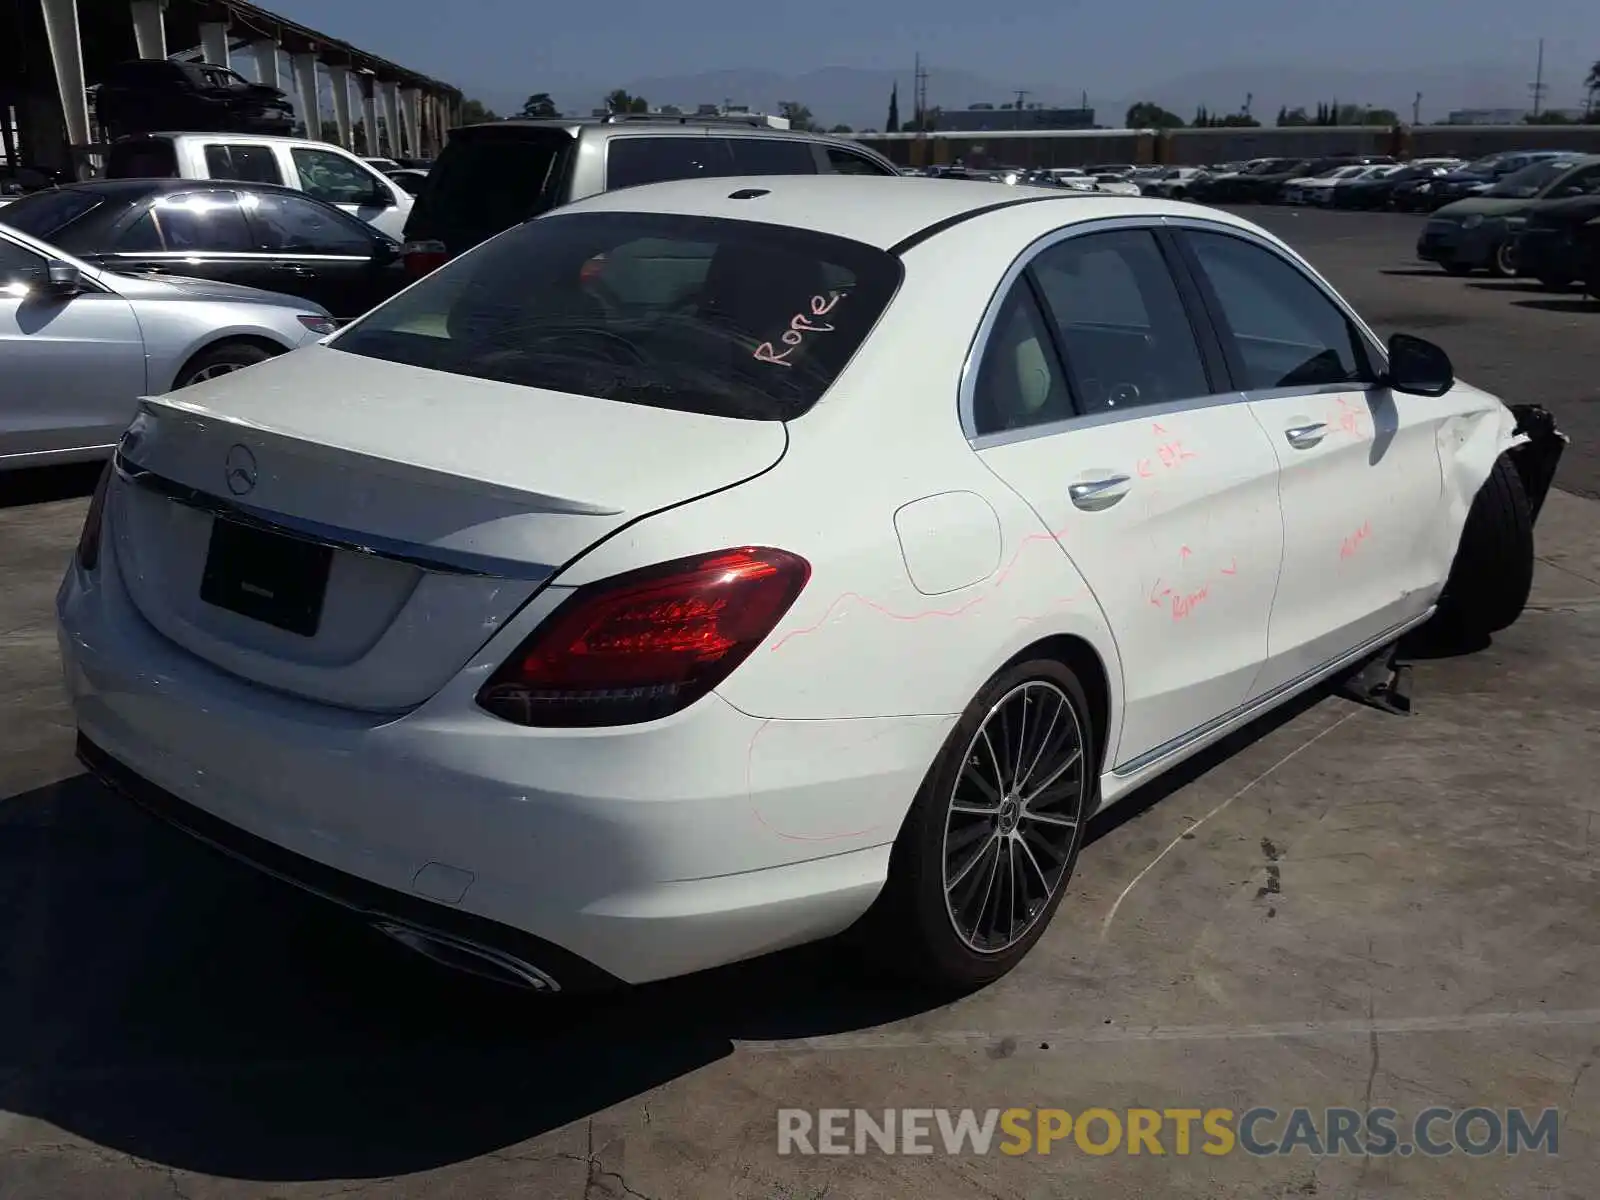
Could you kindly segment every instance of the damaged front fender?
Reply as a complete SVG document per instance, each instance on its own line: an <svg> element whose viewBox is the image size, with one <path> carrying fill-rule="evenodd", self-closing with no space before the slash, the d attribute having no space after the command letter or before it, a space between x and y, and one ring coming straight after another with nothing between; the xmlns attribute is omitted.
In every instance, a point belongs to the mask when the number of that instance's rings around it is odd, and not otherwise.
<svg viewBox="0 0 1600 1200"><path fill-rule="evenodd" d="M1558 430L1553 415L1541 406L1532 404L1508 406L1516 422L1512 442L1506 451L1521 479L1528 501L1531 520L1536 521L1552 485L1559 462L1570 439Z"/></svg>

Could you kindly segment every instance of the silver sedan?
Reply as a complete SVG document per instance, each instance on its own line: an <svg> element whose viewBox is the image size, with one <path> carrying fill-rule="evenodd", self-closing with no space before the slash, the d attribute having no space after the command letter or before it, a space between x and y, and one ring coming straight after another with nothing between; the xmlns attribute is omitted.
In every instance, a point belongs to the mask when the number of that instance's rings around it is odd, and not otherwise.
<svg viewBox="0 0 1600 1200"><path fill-rule="evenodd" d="M310 301L223 283L99 271L0 223L0 470L107 457L134 414L138 397L165 392L257 363L328 335L336 326L327 311Z"/></svg>

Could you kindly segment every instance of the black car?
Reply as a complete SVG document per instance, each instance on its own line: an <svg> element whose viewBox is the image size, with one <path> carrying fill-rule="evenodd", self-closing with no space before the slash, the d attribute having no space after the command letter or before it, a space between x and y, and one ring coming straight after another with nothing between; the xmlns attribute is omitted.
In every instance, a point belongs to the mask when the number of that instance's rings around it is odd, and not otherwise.
<svg viewBox="0 0 1600 1200"><path fill-rule="evenodd" d="M407 285L400 245L366 223L297 190L273 185L163 179L89 181L28 195L0 209L0 221L96 266L119 273L145 272L223 281L301 297L317 302L341 320L358 316Z"/></svg>
<svg viewBox="0 0 1600 1200"><path fill-rule="evenodd" d="M1518 275L1536 279L1550 290L1564 290L1586 281L1587 267L1580 256L1586 227L1600 227L1600 172L1577 182L1574 186L1589 189L1566 196L1542 200L1530 206L1525 215L1525 222L1516 235L1515 258Z"/></svg>
<svg viewBox="0 0 1600 1200"><path fill-rule="evenodd" d="M1600 301L1600 218L1587 223L1578 230L1575 236L1576 260L1581 270L1585 289L1592 298Z"/></svg>
<svg viewBox="0 0 1600 1200"><path fill-rule="evenodd" d="M284 91L250 82L226 67L161 59L127 61L112 67L94 93L97 118L110 139L163 130L273 134L290 135L296 122L293 108Z"/></svg>
<svg viewBox="0 0 1600 1200"><path fill-rule="evenodd" d="M1238 201L1268 204L1280 202L1285 185L1295 179L1317 177L1341 167L1357 165L1371 165L1393 162L1392 156L1340 154L1312 159L1288 161L1275 170L1258 172L1239 177L1236 183Z"/></svg>
<svg viewBox="0 0 1600 1200"><path fill-rule="evenodd" d="M1437 179L1447 173L1448 168L1435 164L1406 165L1399 170L1378 178L1357 179L1335 184L1331 201L1334 208L1365 210L1381 210L1391 208L1398 190L1417 181Z"/></svg>
<svg viewBox="0 0 1600 1200"><path fill-rule="evenodd" d="M1512 151L1491 154L1435 178L1412 181L1394 192L1395 208L1405 211L1431 212L1447 204L1485 192L1503 179L1540 161L1564 156L1559 151Z"/></svg>

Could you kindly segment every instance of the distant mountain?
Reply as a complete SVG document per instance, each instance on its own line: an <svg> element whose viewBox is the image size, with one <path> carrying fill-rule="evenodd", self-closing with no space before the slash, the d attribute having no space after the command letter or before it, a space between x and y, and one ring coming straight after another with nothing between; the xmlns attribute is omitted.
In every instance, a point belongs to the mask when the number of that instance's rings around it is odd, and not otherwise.
<svg viewBox="0 0 1600 1200"><path fill-rule="evenodd" d="M1118 126L1131 103L1150 99L1188 119L1201 104L1215 112L1236 111L1250 95L1252 112L1268 123L1282 106L1314 109L1319 102L1334 101L1390 108L1409 118L1417 92L1422 93L1422 119L1437 120L1454 108L1520 107L1527 101L1526 69L1493 63L1395 68L1342 68L1327 66L1236 65L1195 71L1118 95L1089 92L1087 99L1101 125ZM914 72L828 67L797 74L751 69L733 69L605 82L546 76L537 87L549 92L564 112L585 115L618 85L652 103L686 107L727 101L774 113L784 100L803 103L823 125L846 124L858 129L884 127L891 89L898 85L900 115L908 119L913 109ZM929 105L953 108L1014 100L1018 85L1027 90L1029 102L1076 107L1083 93L1053 83L1003 83L963 69L928 68ZM486 87L478 96L502 114L517 111L526 95ZM1551 78L1552 97L1577 89L1579 81Z"/></svg>

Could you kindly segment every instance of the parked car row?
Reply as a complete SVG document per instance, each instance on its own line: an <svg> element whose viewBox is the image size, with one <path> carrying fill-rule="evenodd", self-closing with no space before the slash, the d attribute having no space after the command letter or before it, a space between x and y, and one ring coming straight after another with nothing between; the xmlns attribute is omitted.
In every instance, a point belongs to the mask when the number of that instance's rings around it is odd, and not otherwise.
<svg viewBox="0 0 1600 1200"><path fill-rule="evenodd" d="M140 133L112 143L105 179L41 187L0 210L0 468L105 456L139 399L273 357L359 317L444 261L545 210L594 194L637 184L687 178L811 174L897 175L888 160L849 141L752 123L594 120L500 122L457 130L439 162L365 161L339 146L232 130ZM608 144L603 154L567 154L570 147Z"/></svg>
<svg viewBox="0 0 1600 1200"><path fill-rule="evenodd" d="M1580 286L1600 298L1600 156L1540 157L1474 195L1453 202L1433 212L1419 235L1416 252L1422 260L1435 263L1451 274L1465 275L1481 269L1497 277L1528 277L1555 291Z"/></svg>

